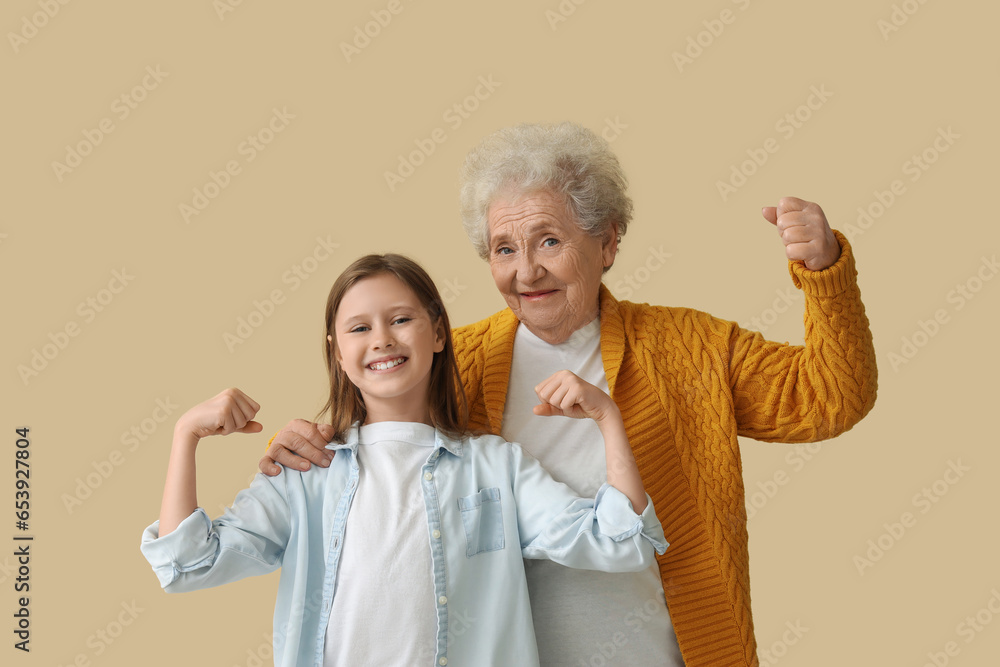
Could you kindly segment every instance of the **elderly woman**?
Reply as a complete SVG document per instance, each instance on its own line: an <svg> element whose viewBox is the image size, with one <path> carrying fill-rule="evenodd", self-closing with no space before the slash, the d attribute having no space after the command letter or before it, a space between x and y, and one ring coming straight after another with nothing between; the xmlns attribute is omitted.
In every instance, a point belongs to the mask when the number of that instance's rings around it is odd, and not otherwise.
<svg viewBox="0 0 1000 667"><path fill-rule="evenodd" d="M634 574L609 574L571 570L542 560L525 563L541 664L575 667L600 664L717 666L758 665L751 613L746 516L737 436L780 442L807 442L831 438L853 427L872 407L876 393L876 363L869 326L860 297L851 247L843 235L831 230L819 205L788 197L762 213L780 231L794 284L805 292L805 346L768 342L758 333L692 309L654 306L617 300L600 280L614 261L631 219L632 205L620 165L604 141L586 129L565 123L557 125L520 125L492 134L470 153L464 165L461 204L464 227L510 308L454 332L454 341L474 425L520 443L556 476L582 495L594 494L604 478L603 446L599 431L590 421L546 419L533 415L534 387L556 370L567 368L608 392L620 407L634 454L670 545L657 570ZM260 466L266 474L277 474L275 462L290 466L325 465L326 427L296 419L278 434ZM476 610L478 622L487 622L489 610Z"/></svg>

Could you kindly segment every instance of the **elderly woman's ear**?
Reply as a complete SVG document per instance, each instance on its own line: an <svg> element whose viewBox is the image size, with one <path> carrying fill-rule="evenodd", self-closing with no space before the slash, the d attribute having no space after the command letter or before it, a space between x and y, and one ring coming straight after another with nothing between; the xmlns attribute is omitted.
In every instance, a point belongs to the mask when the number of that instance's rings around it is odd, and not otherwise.
<svg viewBox="0 0 1000 667"><path fill-rule="evenodd" d="M609 270L613 264L619 249L618 248L621 238L618 232L618 227L617 223L611 223L611 227L608 231L602 244L602 258L605 271Z"/></svg>

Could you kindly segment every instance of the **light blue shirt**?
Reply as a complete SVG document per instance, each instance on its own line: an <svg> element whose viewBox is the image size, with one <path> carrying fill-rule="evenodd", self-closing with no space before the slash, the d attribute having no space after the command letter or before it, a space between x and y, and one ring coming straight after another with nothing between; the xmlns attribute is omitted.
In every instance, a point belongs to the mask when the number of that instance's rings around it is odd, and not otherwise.
<svg viewBox="0 0 1000 667"><path fill-rule="evenodd" d="M644 513L637 515L625 495L605 483L591 500L578 497L569 487L552 479L539 463L518 446L491 434L455 440L423 423L397 423L392 439L433 438L435 443L420 473L430 546L438 633L434 665L473 666L539 665L522 558L548 559L571 567L615 572L647 569L668 546L648 495ZM158 537L158 521L144 530L141 547L165 591L184 592L218 585L281 568L274 618L274 657L276 667L305 666L321 667L331 604L337 590L338 568L346 523L359 478L357 460L358 430L351 428L344 444L327 445L338 452L328 469L314 466L307 472L285 469L274 478L258 474L221 517L212 522L200 507L167 536Z"/></svg>

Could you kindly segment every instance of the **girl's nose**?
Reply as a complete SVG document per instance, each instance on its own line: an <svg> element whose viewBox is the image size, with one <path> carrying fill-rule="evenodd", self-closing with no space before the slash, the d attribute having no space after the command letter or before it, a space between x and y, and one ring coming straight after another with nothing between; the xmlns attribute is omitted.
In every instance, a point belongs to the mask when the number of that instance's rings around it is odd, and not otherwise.
<svg viewBox="0 0 1000 667"><path fill-rule="evenodd" d="M374 349L385 349L385 348L394 346L394 340L390 330L388 327L377 327L374 332L375 334L372 340L372 345Z"/></svg>

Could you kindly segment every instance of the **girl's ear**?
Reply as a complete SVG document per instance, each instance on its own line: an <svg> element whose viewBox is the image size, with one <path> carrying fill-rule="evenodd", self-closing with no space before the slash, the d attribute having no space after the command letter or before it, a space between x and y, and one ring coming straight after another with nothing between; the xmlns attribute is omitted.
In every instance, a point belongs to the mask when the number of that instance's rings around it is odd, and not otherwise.
<svg viewBox="0 0 1000 667"><path fill-rule="evenodd" d="M332 335L328 334L327 338L328 344L331 348L334 357L337 362L340 363L342 362L342 358L340 352L336 347Z"/></svg>
<svg viewBox="0 0 1000 667"><path fill-rule="evenodd" d="M445 329L443 318L439 317L437 321L434 348L434 353L443 352L448 333Z"/></svg>

